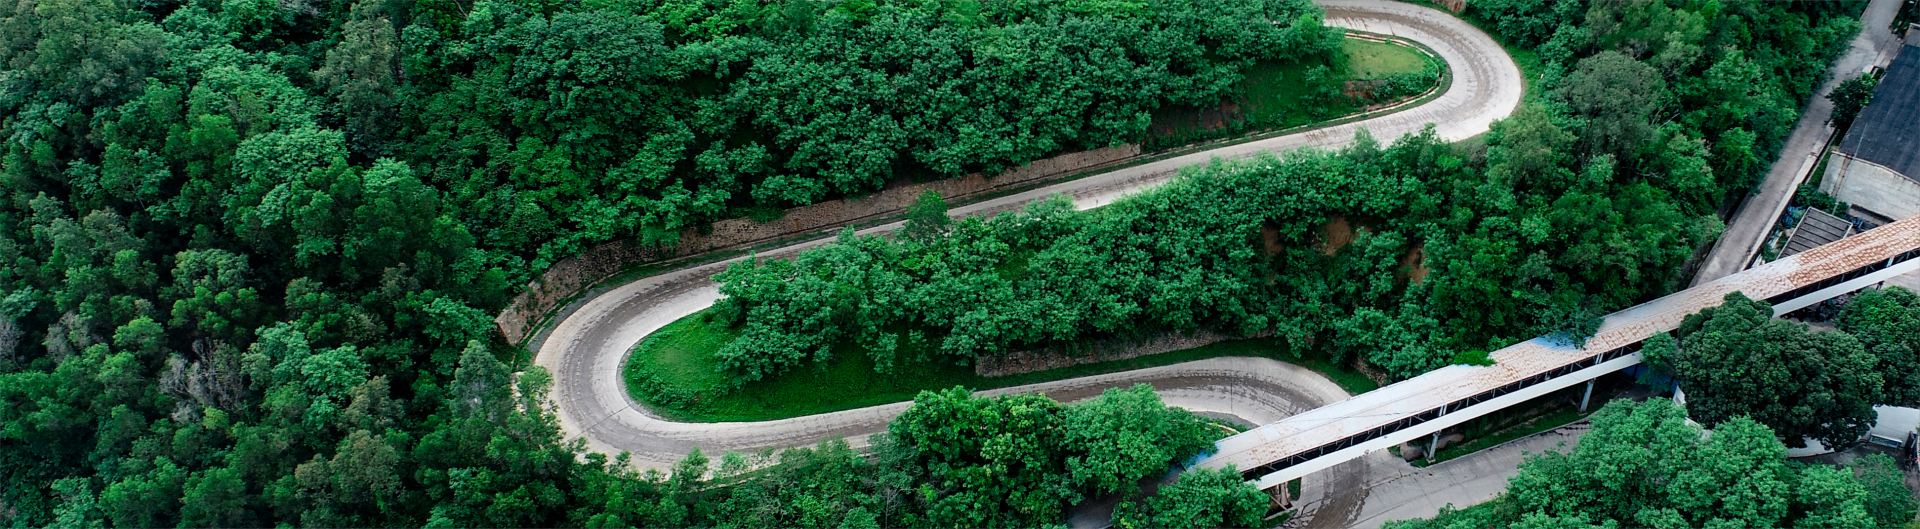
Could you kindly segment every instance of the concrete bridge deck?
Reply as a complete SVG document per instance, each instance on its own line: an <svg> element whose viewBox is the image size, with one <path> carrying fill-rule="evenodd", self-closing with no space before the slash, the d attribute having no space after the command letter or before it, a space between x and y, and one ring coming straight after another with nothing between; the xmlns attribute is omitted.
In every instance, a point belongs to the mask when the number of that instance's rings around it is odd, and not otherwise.
<svg viewBox="0 0 1920 529"><path fill-rule="evenodd" d="M1777 316L1920 268L1920 217L1912 217L1611 314L1582 350L1550 337L1540 337L1492 352L1493 366L1451 366L1269 424L1218 442L1218 452L1196 464L1202 467L1222 467L1231 464L1263 488L1269 488L1372 452L1422 437L1500 409L1640 363L1639 346L1647 337L1676 329L1685 316L1720 304L1725 294L1736 291L1773 303Z"/></svg>

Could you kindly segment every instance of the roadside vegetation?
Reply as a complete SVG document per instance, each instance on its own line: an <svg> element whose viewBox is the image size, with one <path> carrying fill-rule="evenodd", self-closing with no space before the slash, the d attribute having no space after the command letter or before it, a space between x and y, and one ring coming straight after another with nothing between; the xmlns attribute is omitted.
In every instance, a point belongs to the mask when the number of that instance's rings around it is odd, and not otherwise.
<svg viewBox="0 0 1920 529"><path fill-rule="evenodd" d="M884 376L874 376L874 362L852 343L835 344L835 358L817 367L789 376L748 383L734 390L724 375L714 368L720 347L737 336L739 331L720 324L708 310L669 324L636 345L623 374L631 395L655 412L676 420L703 422L754 421L781 419L911 400L920 391L962 387L977 391L1175 364L1194 360L1222 357L1263 357L1301 365L1325 375L1353 395L1376 389L1379 385L1348 365L1335 365L1323 357L1295 357L1273 338L1256 338L1220 342L1192 349L1125 360L1082 365L1014 375L991 377L977 375L973 367L937 358L903 361ZM921 351L909 348L899 353L906 358L919 358Z"/></svg>
<svg viewBox="0 0 1920 529"><path fill-rule="evenodd" d="M789 261L748 260L715 277L724 284L716 315L742 332L720 352L717 368L740 385L834 359L838 343L856 343L883 378L904 349L956 363L1023 349L1148 333L1202 329L1245 334L1270 329L1293 354L1323 353L1338 362L1359 358L1400 379L1438 368L1466 350L1493 350L1526 337L1558 333L1578 343L1595 328L1601 315L1671 291L1680 283L1686 258L1719 234L1721 202L1756 182L1833 55L1858 27L1847 5L1744 4L1726 9L1653 3L1599 3L1573 12L1562 1L1552 9L1481 12L1513 42L1539 47L1545 98L1527 104L1488 133L1485 151L1463 151L1421 134L1383 145L1366 138L1339 152L1313 152L1194 168L1164 187L1085 214L1048 201L1018 212L895 237L844 237ZM1323 254L1317 229L1338 216L1364 225L1354 243ZM1425 279L1413 282L1410 264L1421 264Z"/></svg>
<svg viewBox="0 0 1920 529"><path fill-rule="evenodd" d="M1395 42L1380 42L1349 35L1332 53L1298 60L1266 60L1249 65L1230 96L1207 106L1172 105L1155 111L1146 148L1169 147L1198 140L1238 136L1258 131L1299 127L1411 98L1440 84L1445 62L1415 47Z"/></svg>
<svg viewBox="0 0 1920 529"><path fill-rule="evenodd" d="M1836 322L1837 331L1814 332L1804 323L1773 319L1772 305L1730 292L1722 305L1688 316L1674 335L1661 334L1649 339L1644 350L1647 365L1671 375L1686 393L1691 418L1709 427L1737 417L1750 418L1781 434L1789 446L1802 447L1805 440L1817 440L1830 447L1850 446L1866 435L1876 420L1875 405L1910 406L1920 402L1920 361L1914 352L1920 344L1920 295L1901 287L1865 290L1855 295Z"/></svg>
<svg viewBox="0 0 1920 529"><path fill-rule="evenodd" d="M0 526L118 527L715 525L697 474L653 482L563 439L545 396L552 377L497 340L491 316L550 263L614 238L658 245L716 218L871 191L890 181L992 171L1051 154L1144 139L1154 108L1215 102L1231 93L1249 64L1328 54L1340 41L1310 2L843 2L362 0L351 2L255 0L30 0L0 4L0 131L0 378Z"/></svg>
<svg viewBox="0 0 1920 529"><path fill-rule="evenodd" d="M1644 402L1612 401L1592 416L1593 427L1571 451L1552 451L1528 457L1499 499L1461 510L1446 508L1434 519L1387 522L1388 529L1429 529L1475 527L1780 527L1881 528L1906 526L1915 515L1914 494L1904 486L1903 472L1885 455L1870 455L1845 467L1787 462L1786 448L1766 426L1745 417L1730 419L1706 434L1699 425L1687 422L1688 410L1663 398Z"/></svg>
<svg viewBox="0 0 1920 529"><path fill-rule="evenodd" d="M889 181L994 171L1050 154L1144 139L1156 109L1221 102L1258 62L1324 56L1340 44L1310 2L738 2L695 0L159 0L132 2L29 0L0 4L0 263L0 525L78 527L1034 526L1053 523L1071 498L1120 490L1198 449L1185 418L1135 394L1092 412L1029 396L990 400L930 392L893 430L900 453L883 465L834 448L734 457L722 480L698 454L672 475L641 473L562 436L546 393L554 377L497 339L490 316L551 263L615 238L662 245L710 220L876 190ZM953 365L1004 351L1146 331L1275 329L1287 353L1367 360L1400 377L1443 364L1457 353L1589 323L1594 316L1668 289L1686 255L1713 238L1718 201L1752 184L1853 24L1856 3L1562 2L1488 17L1547 27L1522 44L1539 47L1547 98L1502 123L1478 150L1439 145L1431 136L1198 170L1162 192L1091 214L1053 204L892 240L850 238L786 264L758 263L730 271L725 323L743 330L717 353L729 387L825 366L842 340L858 344L876 372L907 366L914 351ZM1310 232L1337 214L1367 228L1344 251L1318 254ZM1399 275L1403 258L1424 243L1423 282ZM1140 519L1159 526L1171 507L1148 502ZM1095 431L1139 433L1116 442Z"/></svg>
<svg viewBox="0 0 1920 529"><path fill-rule="evenodd" d="M616 469L616 478L592 483L617 500L586 516L586 526L630 525L644 527L1035 527L1064 524L1068 507L1084 498L1116 494L1126 503L1121 510L1145 527L1210 527L1259 521L1268 498L1229 469L1184 476L1171 488L1183 493L1141 499L1140 480L1165 476L1178 464L1211 449L1213 441L1228 434L1205 419L1180 409L1166 407L1148 385L1109 390L1087 402L1066 406L1036 394L981 398L959 389L920 393L906 412L891 421L886 432L874 436L869 458L836 438L813 447L755 454L728 453L715 462L696 450L669 475Z"/></svg>

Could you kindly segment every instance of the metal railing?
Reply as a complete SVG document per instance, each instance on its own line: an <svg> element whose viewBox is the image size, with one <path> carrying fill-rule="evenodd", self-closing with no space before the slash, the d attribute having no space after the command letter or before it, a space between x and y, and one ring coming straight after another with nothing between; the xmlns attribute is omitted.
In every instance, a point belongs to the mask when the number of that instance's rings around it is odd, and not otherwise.
<svg viewBox="0 0 1920 529"><path fill-rule="evenodd" d="M1416 426L1494 399L1641 351L1643 340L1584 358L1507 384L1372 428L1368 430L1257 466L1240 471L1244 479L1255 480L1282 470ZM1777 305L1822 291L1908 261L1920 259L1920 248L1915 248L1886 259L1826 278L1765 299L1768 303Z"/></svg>
<svg viewBox="0 0 1920 529"><path fill-rule="evenodd" d="M1439 418L1446 415L1594 366L1641 351L1642 341L1634 343L1580 359L1545 372L1539 373L1514 382L1436 407L1294 455L1242 471L1243 479L1253 480L1295 465Z"/></svg>
<svg viewBox="0 0 1920 529"><path fill-rule="evenodd" d="M1767 303L1775 305L1823 290L1913 259L1920 258L1920 249L1913 249L1885 260L1868 265L1777 295L1766 298Z"/></svg>

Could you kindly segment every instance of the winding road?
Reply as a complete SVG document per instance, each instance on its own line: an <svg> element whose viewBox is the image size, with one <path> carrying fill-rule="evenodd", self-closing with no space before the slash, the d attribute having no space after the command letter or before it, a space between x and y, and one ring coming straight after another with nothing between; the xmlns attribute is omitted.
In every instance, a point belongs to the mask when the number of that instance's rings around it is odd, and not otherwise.
<svg viewBox="0 0 1920 529"><path fill-rule="evenodd" d="M695 445L710 453L808 445L837 436L859 445L910 404L906 402L782 420L745 423L681 423L658 418L630 398L620 376L627 355L641 339L669 323L711 306L721 295L711 277L738 259L689 267L636 280L596 296L565 317L539 345L534 360L557 377L553 394L564 435L584 438L592 451L611 454L627 451L641 468L667 468ZM1448 90L1426 104L1378 117L1293 134L1236 144L1135 166L951 209L953 215L989 215L1056 194L1068 195L1081 210L1096 207L1164 183L1181 168L1210 161L1289 151L1305 147L1332 148L1348 144L1362 127L1384 141L1419 131L1431 122L1443 140L1459 140L1486 132L1492 122L1510 114L1521 101L1524 78L1514 62L1492 38L1460 19L1428 7L1386 0L1322 0L1328 25L1406 38L1426 45L1448 63L1454 78ZM1325 377L1294 365L1258 358L1217 358L1160 367L994 390L984 394L1041 392L1063 401L1083 400L1111 387L1150 382L1170 404L1213 416L1228 416L1259 425L1346 398L1347 394ZM1308 487L1337 489L1364 484L1366 461L1355 461L1319 475ZM782 258L827 241L819 240L758 253L763 257ZM1321 504L1316 517L1330 521L1346 518L1336 500ZM889 232L899 227L898 223L869 228L861 233Z"/></svg>

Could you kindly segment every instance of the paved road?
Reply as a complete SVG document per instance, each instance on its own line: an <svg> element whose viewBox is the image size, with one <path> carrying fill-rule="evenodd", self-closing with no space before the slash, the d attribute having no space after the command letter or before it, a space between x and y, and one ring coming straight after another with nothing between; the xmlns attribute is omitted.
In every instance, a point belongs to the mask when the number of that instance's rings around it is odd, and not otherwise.
<svg viewBox="0 0 1920 529"><path fill-rule="evenodd" d="M1801 117L1758 190L1742 204L1692 281L1691 285L1700 285L1743 270L1756 253L1779 213L1785 207L1801 180L1817 162L1816 157L1832 133L1832 127L1827 124L1832 112L1832 103L1824 97L1841 82L1856 76L1869 66L1887 64L1902 44L1887 29L1898 9L1901 0L1871 0L1862 17L1862 30L1852 41L1850 49L1834 63L1828 72L1829 79L1808 102Z"/></svg>
<svg viewBox="0 0 1920 529"><path fill-rule="evenodd" d="M1384 452L1368 455L1370 475L1366 483L1354 493L1363 497L1361 508L1354 510L1348 519L1320 520L1317 514L1307 520L1307 527L1329 527L1376 528L1388 521L1433 517L1446 505L1463 508L1489 501L1505 491L1509 480L1518 474L1518 465L1528 456L1550 451L1570 453L1584 434L1592 429L1589 423L1579 422L1516 440L1426 468L1418 468Z"/></svg>
<svg viewBox="0 0 1920 529"><path fill-rule="evenodd" d="M628 351L648 334L673 321L710 306L720 295L711 277L733 261L691 267L636 280L594 297L560 322L536 352L536 362L553 372L557 380L554 394L563 431L569 437L584 437L592 451L606 453L631 452L640 467L665 468L696 445L710 452L807 445L829 437L845 437L858 444L906 407L904 403L758 423L678 423L657 418L630 399L619 377ZM1441 138L1454 141L1482 133L1517 106L1523 86L1519 70L1492 38L1458 19L1427 7L1384 0L1323 0L1329 25L1399 36L1427 44L1447 62L1455 78L1448 92L1418 107L1368 120L1220 148L1122 169L1028 192L954 208L955 215L981 215L1018 208L1026 203L1055 194L1069 195L1082 210L1107 204L1125 195L1164 184L1178 169L1220 158L1230 159L1309 147L1336 147L1349 143L1357 129L1366 128L1380 139L1396 138L1434 123ZM1037 391L1068 400L1090 396L1107 387L1151 381L1170 404L1201 412L1230 415L1258 425L1347 397L1318 374L1279 362L1236 358L1207 360L1159 368L1004 389L997 393ZM819 240L760 253L777 259L825 242ZM1364 467L1329 473L1329 479L1361 479ZM864 230L867 234L897 229L898 223Z"/></svg>

